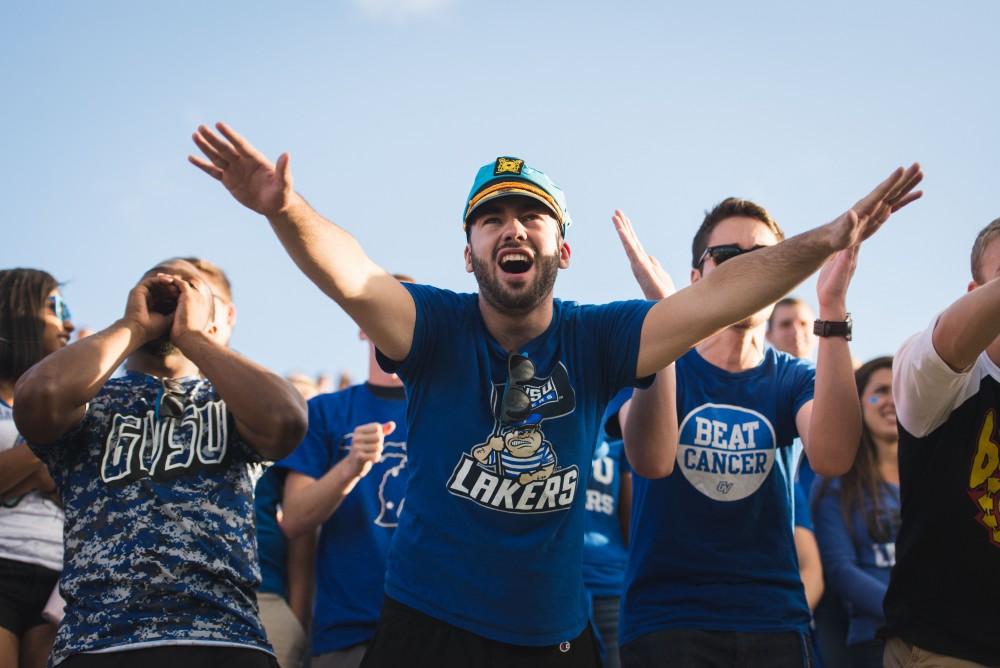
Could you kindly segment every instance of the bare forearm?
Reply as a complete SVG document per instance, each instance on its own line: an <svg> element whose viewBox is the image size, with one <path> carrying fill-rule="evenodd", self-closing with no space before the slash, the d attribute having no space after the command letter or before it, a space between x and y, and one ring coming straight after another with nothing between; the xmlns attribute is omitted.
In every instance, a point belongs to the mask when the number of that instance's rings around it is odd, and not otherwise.
<svg viewBox="0 0 1000 668"><path fill-rule="evenodd" d="M857 393L850 350L846 339L839 337L822 337L819 342L813 406L808 431L803 440L810 464L817 473L826 477L842 475L849 470L854 460L861 438L861 411ZM842 320L845 313L827 314L821 309L820 318L827 320Z"/></svg>
<svg viewBox="0 0 1000 668"><path fill-rule="evenodd" d="M283 506L284 513L283 528L287 536L292 538L314 531L328 519L339 507L343 500L354 488L361 477L358 467L345 457L320 478L305 485L299 485L293 490L286 484Z"/></svg>
<svg viewBox="0 0 1000 668"><path fill-rule="evenodd" d="M95 396L126 357L145 342L135 327L125 320L119 320L106 329L49 355L22 375L15 388L15 417L19 431L29 442L48 443L57 439L82 418L86 404Z"/></svg>
<svg viewBox="0 0 1000 668"><path fill-rule="evenodd" d="M354 237L344 230L321 216L300 196L296 194L291 205L268 220L285 249L302 272L326 294L340 305L361 327L382 351L392 358L401 360L408 354L412 338L412 327L415 320L415 307L409 294L398 281L371 260Z"/></svg>
<svg viewBox="0 0 1000 668"><path fill-rule="evenodd" d="M315 558L316 536L315 532L308 532L288 540L287 562L286 569L288 588L288 604L293 613L298 619L304 628L308 628L312 607L312 596L315 568Z"/></svg>
<svg viewBox="0 0 1000 668"><path fill-rule="evenodd" d="M993 279L984 285L970 292L954 303L941 314L933 333L934 348L945 362L955 370L964 370L969 368L986 347L1000 335L1000 279Z"/></svg>
<svg viewBox="0 0 1000 668"><path fill-rule="evenodd" d="M0 496L7 495L9 491L16 487L25 480L34 479L40 470L45 470L45 466L30 450L25 444L21 444L0 453Z"/></svg>
<svg viewBox="0 0 1000 668"><path fill-rule="evenodd" d="M824 591L824 584L822 564L819 554L819 549L814 534L803 527L796 527L794 531L794 537L800 565L800 578L803 584L808 605L811 610L815 610Z"/></svg>
<svg viewBox="0 0 1000 668"><path fill-rule="evenodd" d="M678 426L676 406L676 383L674 367L672 365L657 373L651 388L636 391L623 414L618 415L623 433L626 455L630 464L635 472L646 478L660 478L672 474L678 443Z"/></svg>
<svg viewBox="0 0 1000 668"><path fill-rule="evenodd" d="M648 313L642 328L637 376L647 375L661 369L702 340L777 301L819 268L830 255L837 250L828 231L829 226L824 226L791 238L778 244L736 257L717 267L704 278L656 304Z"/></svg>
<svg viewBox="0 0 1000 668"><path fill-rule="evenodd" d="M271 459L279 459L292 451L301 441L306 431L307 415L305 403L297 391L285 380L238 353L216 343L203 334L192 332L175 343L211 382L235 419L241 434L259 453Z"/></svg>

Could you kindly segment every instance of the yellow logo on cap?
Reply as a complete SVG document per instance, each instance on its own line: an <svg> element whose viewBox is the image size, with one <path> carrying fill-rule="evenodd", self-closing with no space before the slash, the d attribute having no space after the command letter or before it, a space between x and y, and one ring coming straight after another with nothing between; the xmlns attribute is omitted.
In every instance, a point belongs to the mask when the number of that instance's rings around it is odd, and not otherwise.
<svg viewBox="0 0 1000 668"><path fill-rule="evenodd" d="M495 167L494 173L495 175L506 174L513 174L520 175L524 165L524 160L520 159L503 157L498 157Z"/></svg>

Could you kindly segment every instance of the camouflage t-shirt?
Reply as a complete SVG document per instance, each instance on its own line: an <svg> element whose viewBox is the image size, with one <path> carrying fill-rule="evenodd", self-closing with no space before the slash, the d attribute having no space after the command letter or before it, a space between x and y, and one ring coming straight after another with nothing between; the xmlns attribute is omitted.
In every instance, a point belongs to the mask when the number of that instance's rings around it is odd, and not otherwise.
<svg viewBox="0 0 1000 668"><path fill-rule="evenodd" d="M162 381L140 373L110 380L89 405L84 420L56 443L31 449L47 463L65 505L65 563L59 586L68 605L52 653L53 666L74 653L123 650L170 644L227 645L270 651L260 620L254 593L260 578L256 549L250 467L259 457L238 436L231 415L209 381L198 378L182 378L184 415L175 419L159 416Z"/></svg>

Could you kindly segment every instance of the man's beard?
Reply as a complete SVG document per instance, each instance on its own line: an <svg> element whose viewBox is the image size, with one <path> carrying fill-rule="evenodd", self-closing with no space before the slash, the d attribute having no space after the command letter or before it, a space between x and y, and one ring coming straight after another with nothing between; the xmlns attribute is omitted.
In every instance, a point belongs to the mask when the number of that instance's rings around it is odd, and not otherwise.
<svg viewBox="0 0 1000 668"><path fill-rule="evenodd" d="M140 351L149 355L160 358L164 358L172 354L177 351L176 347L170 340L168 334L144 344L140 347Z"/></svg>
<svg viewBox="0 0 1000 668"><path fill-rule="evenodd" d="M523 289L514 293L504 286L491 269L496 267L495 263L482 261L472 252L471 257L472 268L482 295L489 305L506 314L515 315L528 313L544 300L553 290L559 266L560 257L558 252L548 256L535 254L533 265L536 271L535 279Z"/></svg>

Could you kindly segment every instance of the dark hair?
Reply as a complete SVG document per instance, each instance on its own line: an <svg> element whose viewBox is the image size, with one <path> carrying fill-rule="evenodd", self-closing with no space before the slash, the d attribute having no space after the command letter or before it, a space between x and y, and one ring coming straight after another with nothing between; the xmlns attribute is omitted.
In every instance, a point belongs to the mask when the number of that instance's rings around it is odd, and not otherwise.
<svg viewBox="0 0 1000 668"><path fill-rule="evenodd" d="M982 284L986 282L986 278L982 276L980 264L984 253L987 246L1000 231L1000 218L994 220L985 227L978 233L971 252L971 272L974 279L977 283Z"/></svg>
<svg viewBox="0 0 1000 668"><path fill-rule="evenodd" d="M862 422L862 433L856 457L849 471L840 477L840 505L844 520L850 534L855 539L851 517L854 512L861 509L870 535L875 542L890 542L898 526L898 518L888 517L882 507L880 489L884 484L879 473L876 447L871 432L866 423ZM856 370L855 377L859 400L875 372L882 369L891 369L893 358L889 356L881 356L868 361ZM823 479L818 493L813 501L814 509L820 499L826 492L832 479Z"/></svg>
<svg viewBox="0 0 1000 668"><path fill-rule="evenodd" d="M789 296L783 298L777 302L776 302L767 322L767 329L769 332L772 328L774 319L777 312L778 308L789 306L799 306L797 305L807 304L804 299L794 296Z"/></svg>
<svg viewBox="0 0 1000 668"><path fill-rule="evenodd" d="M7 380L16 380L29 368L44 357L43 342L44 319L43 314L47 296L60 285L51 275L44 271L26 268L0 269L0 378Z"/></svg>
<svg viewBox="0 0 1000 668"><path fill-rule="evenodd" d="M698 263L707 246L709 237L716 226L724 220L733 217L745 217L755 219L765 224L775 235L780 242L785 236L779 225L770 215L765 208L749 200L733 197L728 197L714 207L711 211L707 211L704 219L693 240L692 247L692 268L698 268Z"/></svg>

